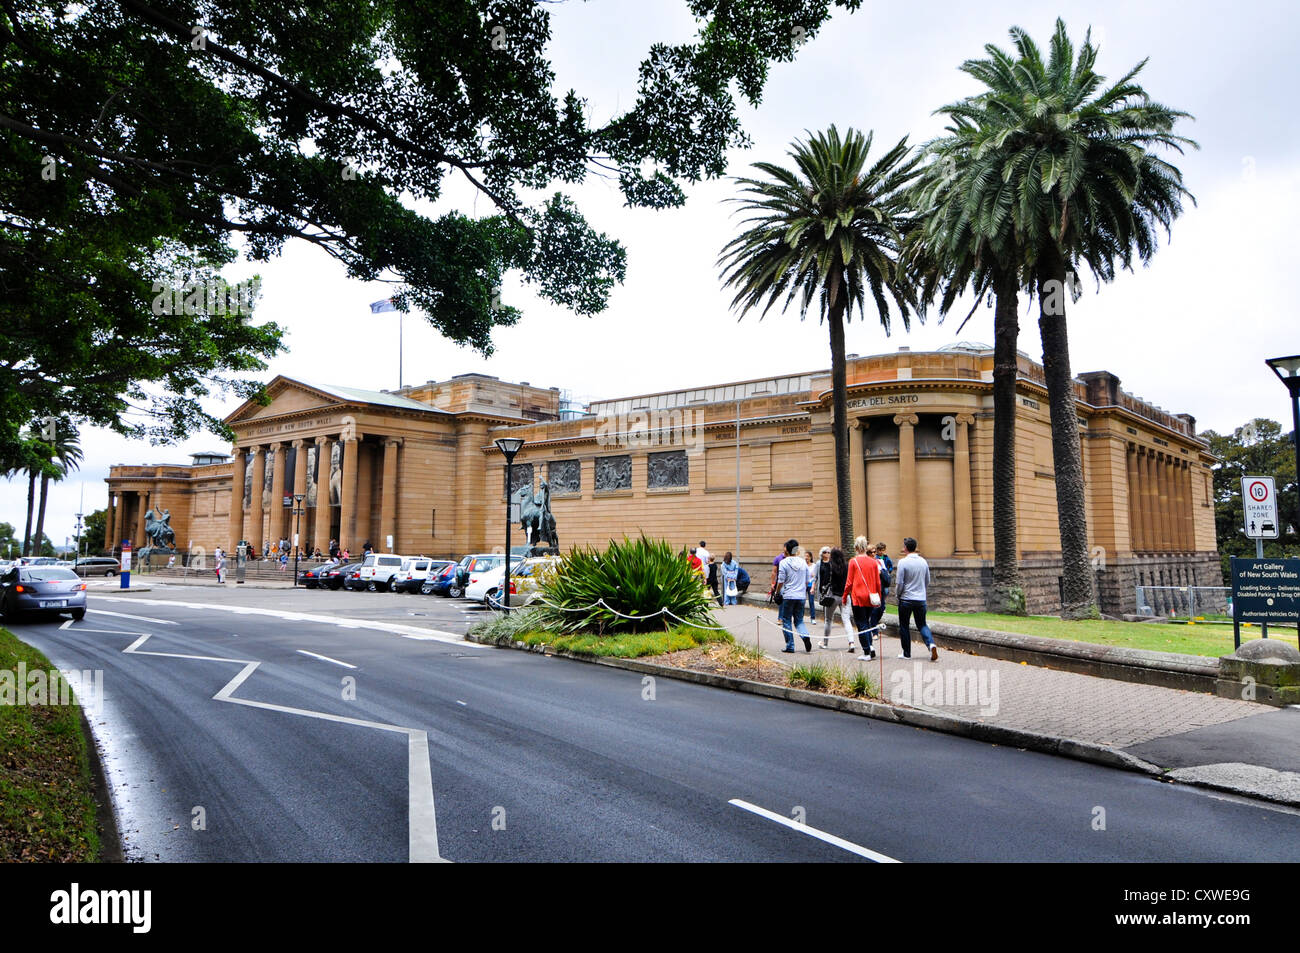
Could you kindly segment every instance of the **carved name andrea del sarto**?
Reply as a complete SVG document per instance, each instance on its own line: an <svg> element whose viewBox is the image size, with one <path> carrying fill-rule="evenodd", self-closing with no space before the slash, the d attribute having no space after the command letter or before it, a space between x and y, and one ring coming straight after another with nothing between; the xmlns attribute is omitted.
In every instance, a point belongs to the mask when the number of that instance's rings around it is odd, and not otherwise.
<svg viewBox="0 0 1300 953"><path fill-rule="evenodd" d="M865 407L888 406L917 403L920 395L914 394L895 394L893 395L868 397L851 399L847 403L847 407Z"/></svg>

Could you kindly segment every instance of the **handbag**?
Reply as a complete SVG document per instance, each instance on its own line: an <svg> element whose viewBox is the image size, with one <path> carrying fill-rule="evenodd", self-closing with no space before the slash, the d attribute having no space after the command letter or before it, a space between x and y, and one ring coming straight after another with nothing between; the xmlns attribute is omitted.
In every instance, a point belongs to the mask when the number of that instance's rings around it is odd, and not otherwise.
<svg viewBox="0 0 1300 953"><path fill-rule="evenodd" d="M734 597L738 596L738 590L735 577L728 577L726 583L725 594L729 597Z"/></svg>
<svg viewBox="0 0 1300 953"><path fill-rule="evenodd" d="M856 633L856 627L853 620L852 607L851 599L846 599L841 611L841 619L848 639L850 648L854 643L854 637Z"/></svg>

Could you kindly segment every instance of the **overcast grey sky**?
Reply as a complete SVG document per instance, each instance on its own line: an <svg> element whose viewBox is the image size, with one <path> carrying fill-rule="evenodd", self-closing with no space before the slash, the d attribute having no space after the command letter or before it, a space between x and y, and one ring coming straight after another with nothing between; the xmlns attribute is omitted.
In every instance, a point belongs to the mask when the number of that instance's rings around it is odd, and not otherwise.
<svg viewBox="0 0 1300 953"><path fill-rule="evenodd" d="M878 4L868 1L857 14L838 13L791 63L774 66L761 106L741 111L753 148L733 155L730 174L746 174L751 161L783 161L791 140L832 123L875 131L874 154L906 135L914 145L941 131L933 110L976 89L957 66L991 42L1008 48L1007 28L1019 24L1045 45L1058 13L1078 42L1089 25L1100 44L1099 71L1112 78L1149 56L1141 81L1157 100L1196 116L1181 131L1201 143L1201 151L1174 158L1199 204L1187 210L1151 266L1097 289L1089 280L1068 316L1074 373L1103 369L1117 373L1126 389L1174 412L1192 413L1202 429L1230 430L1257 415L1290 423L1287 393L1262 362L1267 357L1300 352L1300 322L1290 281L1297 272L1296 223L1300 217L1300 128L1294 117L1300 14L1290 2L1022 2ZM628 249L628 274L603 315L583 319L536 299L517 281L506 280L502 299L524 310L520 324L495 334L496 352L490 360L444 341L414 315L405 317L405 383L477 371L599 398L827 367L830 351L825 328L792 314L736 322L718 280L715 258L736 227L724 200L736 191L725 179L694 188L686 208L663 212L625 209L614 184L595 178L572 192L594 226L619 237ZM265 372L375 389L397 387L397 314L369 315L368 304L391 293L388 285L350 281L340 266L313 248L292 244L272 263L229 268L232 279L261 271L264 291L258 317L285 326L288 350ZM689 39L694 25L680 0L596 0L552 6L554 64L560 89L576 88L598 122L632 101L638 63L651 42ZM105 478L112 463L188 462L187 452L230 448L209 434L170 448L128 442L106 432L85 432L85 465L51 493L46 532L58 544L71 533L84 481L87 513L106 505ZM865 354L898 348L932 349L958 340L955 321L883 333L878 322L854 323L848 331L848 351ZM0 519L23 529L26 480L0 484ZM1041 355L1036 318L1024 303L1019 347L1037 360ZM959 339L991 342L992 311L980 308ZM486 201L449 193L446 201L469 213L488 214Z"/></svg>

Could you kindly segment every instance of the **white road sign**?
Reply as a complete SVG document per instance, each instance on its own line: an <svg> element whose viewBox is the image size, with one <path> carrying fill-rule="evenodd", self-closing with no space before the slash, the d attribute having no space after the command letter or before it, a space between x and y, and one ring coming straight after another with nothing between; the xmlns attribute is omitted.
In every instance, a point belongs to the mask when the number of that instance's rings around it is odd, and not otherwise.
<svg viewBox="0 0 1300 953"><path fill-rule="evenodd" d="M1273 477L1263 476L1248 476L1242 478L1242 495L1244 515L1244 531L1247 538L1264 539L1275 539L1279 537L1279 519L1275 483Z"/></svg>

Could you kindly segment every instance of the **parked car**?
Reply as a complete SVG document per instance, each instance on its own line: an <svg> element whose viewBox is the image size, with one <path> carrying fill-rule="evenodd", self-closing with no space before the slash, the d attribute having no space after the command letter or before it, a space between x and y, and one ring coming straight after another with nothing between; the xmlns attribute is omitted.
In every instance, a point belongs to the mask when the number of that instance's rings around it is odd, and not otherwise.
<svg viewBox="0 0 1300 953"><path fill-rule="evenodd" d="M113 576L120 572L120 561L111 557L85 557L78 560L75 565L74 572L85 576L96 575Z"/></svg>
<svg viewBox="0 0 1300 953"><path fill-rule="evenodd" d="M406 593L411 592L424 592L423 588L433 578L450 564L448 560L439 560L421 556L406 559L398 573L394 576L391 586L394 591Z"/></svg>
<svg viewBox="0 0 1300 953"><path fill-rule="evenodd" d="M368 585L367 581L361 578L362 563L355 563L346 568L343 578L343 588L349 591L362 591L367 589Z"/></svg>
<svg viewBox="0 0 1300 953"><path fill-rule="evenodd" d="M346 576L349 572L359 571L360 563L346 563L336 562L331 564L332 568L322 571L318 581L318 588L337 591L343 588Z"/></svg>
<svg viewBox="0 0 1300 953"><path fill-rule="evenodd" d="M481 576L501 568L504 564L504 556L500 554L475 554L466 558L468 562L461 574L462 579L461 588L466 598L474 598L469 595L469 589L477 584ZM524 557L514 556L515 561ZM481 601L481 597L477 601Z"/></svg>
<svg viewBox="0 0 1300 953"><path fill-rule="evenodd" d="M391 591L391 581L401 568L405 557L397 554L379 553L370 553L364 557L360 573L361 578L366 584L365 588L370 592L385 591Z"/></svg>
<svg viewBox="0 0 1300 953"><path fill-rule="evenodd" d="M298 584L310 589L314 589L320 586L323 575L339 565L335 562L328 562L317 566L300 570L298 574Z"/></svg>
<svg viewBox="0 0 1300 953"><path fill-rule="evenodd" d="M516 567L512 567L508 595L504 600L510 607L522 607L530 605L542 597L539 579L548 567L557 570L559 561L556 557L538 557L528 559ZM498 603L503 601L499 594L495 598Z"/></svg>
<svg viewBox="0 0 1300 953"><path fill-rule="evenodd" d="M421 588L421 593L426 595L435 594L443 596L448 596L456 581L459 570L459 563L449 562L448 565L424 583Z"/></svg>
<svg viewBox="0 0 1300 953"><path fill-rule="evenodd" d="M499 595L504 575L504 559L500 557L493 568L485 568L479 572L471 571L471 581L466 589L465 598L471 601L483 603L490 606L499 605ZM521 557L516 556L511 559L511 573L512 579L525 560Z"/></svg>
<svg viewBox="0 0 1300 953"><path fill-rule="evenodd" d="M466 555L458 562L456 571L449 583L445 594L452 598L461 598L464 594L464 589L468 579L468 568L475 557L471 555Z"/></svg>
<svg viewBox="0 0 1300 953"><path fill-rule="evenodd" d="M50 566L16 566L9 569L0 579L0 612L7 621L15 620L25 613L62 614L70 613L74 619L81 620L86 612L86 583L70 569Z"/></svg>

